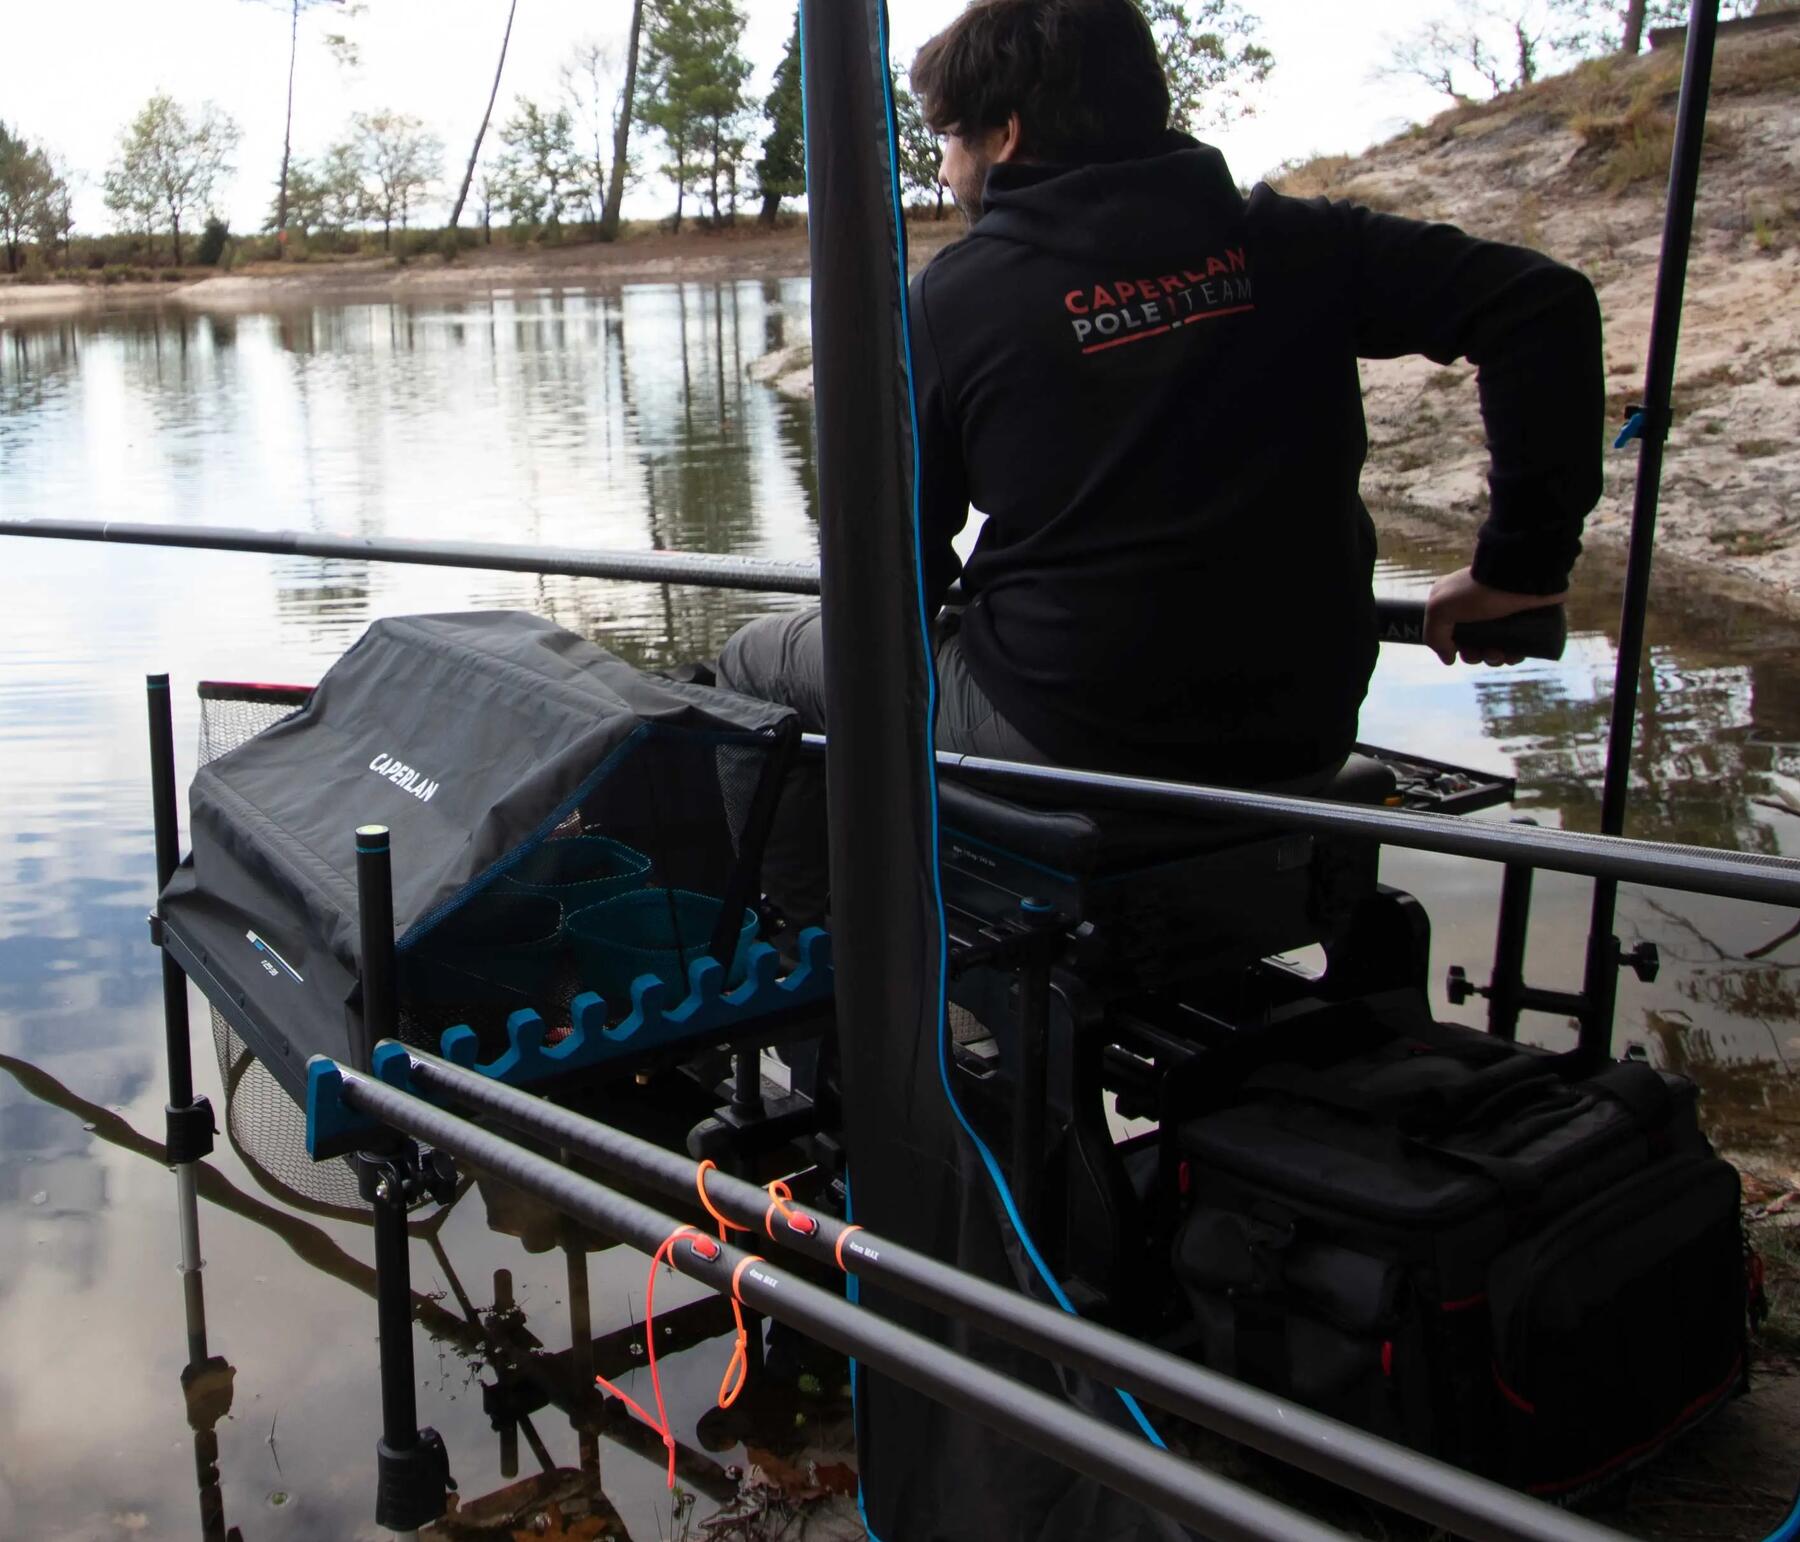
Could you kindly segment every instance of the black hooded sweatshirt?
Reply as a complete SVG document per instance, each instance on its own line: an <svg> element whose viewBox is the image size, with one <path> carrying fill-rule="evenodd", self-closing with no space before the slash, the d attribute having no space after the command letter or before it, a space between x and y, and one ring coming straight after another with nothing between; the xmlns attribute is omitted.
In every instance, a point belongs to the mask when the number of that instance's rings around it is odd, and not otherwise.
<svg viewBox="0 0 1800 1542"><path fill-rule="evenodd" d="M1491 463L1490 511L1473 556L1475 578L1505 590L1549 594L1565 587L1584 518L1600 494L1605 389L1597 303L1586 279L1534 252L1350 205L1291 199L1260 185L1245 199L1216 151L1172 134L1164 154L1079 168L1009 163L992 168L979 221L914 279L910 301L927 603L937 605L959 568L951 543L972 504L989 517L963 573L962 649L976 681L999 710L1048 758L1069 765L1246 785L1301 776L1336 763L1350 748L1376 653L1371 587L1376 537L1357 490L1367 445L1357 360L1412 354L1475 362Z"/></svg>

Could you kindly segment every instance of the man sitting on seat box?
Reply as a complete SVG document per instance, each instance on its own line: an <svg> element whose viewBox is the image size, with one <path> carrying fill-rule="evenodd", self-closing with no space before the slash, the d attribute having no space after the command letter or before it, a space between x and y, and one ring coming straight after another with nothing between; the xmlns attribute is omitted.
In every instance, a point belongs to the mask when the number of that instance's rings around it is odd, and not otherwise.
<svg viewBox="0 0 1800 1542"><path fill-rule="evenodd" d="M911 81L945 146L940 176L970 224L967 235L938 254L909 288L926 602L935 611L960 568L952 544L974 504L988 517L961 575L966 609L937 639L938 746L979 755L1298 792L1323 786L1348 755L1377 651L1371 584L1377 540L1357 486L1367 447L1357 360L1413 354L1475 363L1491 461L1488 510L1470 566L1438 581L1429 599L1426 640L1451 664L1455 624L1500 618L1563 598L1584 519L1601 492L1604 386L1598 305L1587 279L1537 253L1344 203L1286 198L1264 184L1243 196L1218 152L1168 128L1170 101L1153 36L1135 0L977 0L917 54ZM795 706L810 731L825 728L820 617L813 612L754 621L728 643L718 664L721 685ZM769 892L808 919L823 906L822 836L796 861L801 824L819 821L815 799L789 796L769 848ZM1516 663L1497 653L1463 655L1465 662Z"/></svg>

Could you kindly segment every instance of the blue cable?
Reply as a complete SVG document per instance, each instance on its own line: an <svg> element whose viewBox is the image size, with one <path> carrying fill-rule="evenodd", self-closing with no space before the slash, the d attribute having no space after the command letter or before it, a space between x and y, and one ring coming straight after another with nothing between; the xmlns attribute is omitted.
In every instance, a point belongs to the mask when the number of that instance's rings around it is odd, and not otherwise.
<svg viewBox="0 0 1800 1542"><path fill-rule="evenodd" d="M939 948L937 1024L937 1047L940 1078L949 1106L978 1153L1032 1266L1061 1309L1076 1316L1075 1308L1047 1266L1027 1228L995 1157L967 1118L951 1087L946 1049L949 1036L943 983L948 976L947 929L940 874L935 728L938 680L930 648L931 619L926 610L922 521L919 500L921 468L906 264L904 205L898 170L899 154L897 116L890 63L887 6L883 0L877 9L882 56L881 78L887 122L890 178L899 274L900 322L906 362L908 406L911 420L913 464L912 514L921 639L924 647L927 679L926 764L932 818L930 877ZM1133 1396L1120 1389L1113 1389L1146 1438L1158 1448L1167 1448Z"/></svg>

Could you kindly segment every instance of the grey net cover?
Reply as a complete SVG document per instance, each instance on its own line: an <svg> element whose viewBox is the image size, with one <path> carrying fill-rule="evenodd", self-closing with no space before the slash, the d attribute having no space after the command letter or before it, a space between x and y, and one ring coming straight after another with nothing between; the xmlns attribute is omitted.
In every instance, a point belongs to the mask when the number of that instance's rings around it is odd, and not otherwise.
<svg viewBox="0 0 1800 1542"><path fill-rule="evenodd" d="M789 727L787 709L709 689L649 677L586 640L524 612L489 612L378 620L322 679L306 707L200 769L189 794L192 850L163 895L163 915L215 975L241 994L239 1005L279 1034L270 1069L294 1092L311 1054L349 1057L357 1040L359 937L354 829L363 824L387 825L391 835L396 939L405 947L480 894L519 857L592 805L599 788L661 745L699 746L710 769L770 743ZM684 815L709 796L723 828L735 796L709 769L711 786L682 801ZM663 785L674 801L682 790L662 773L638 768L622 782ZM731 852L742 830L721 830Z"/></svg>

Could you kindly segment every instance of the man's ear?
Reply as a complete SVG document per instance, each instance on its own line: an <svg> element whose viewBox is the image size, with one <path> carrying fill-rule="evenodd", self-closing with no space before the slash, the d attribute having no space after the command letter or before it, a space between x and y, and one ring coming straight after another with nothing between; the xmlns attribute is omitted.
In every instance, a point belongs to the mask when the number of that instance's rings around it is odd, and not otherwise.
<svg viewBox="0 0 1800 1542"><path fill-rule="evenodd" d="M1014 111L1010 115L1002 131L1003 137L993 158L995 163L1009 162L1019 157L1022 145L1022 124L1018 113Z"/></svg>

